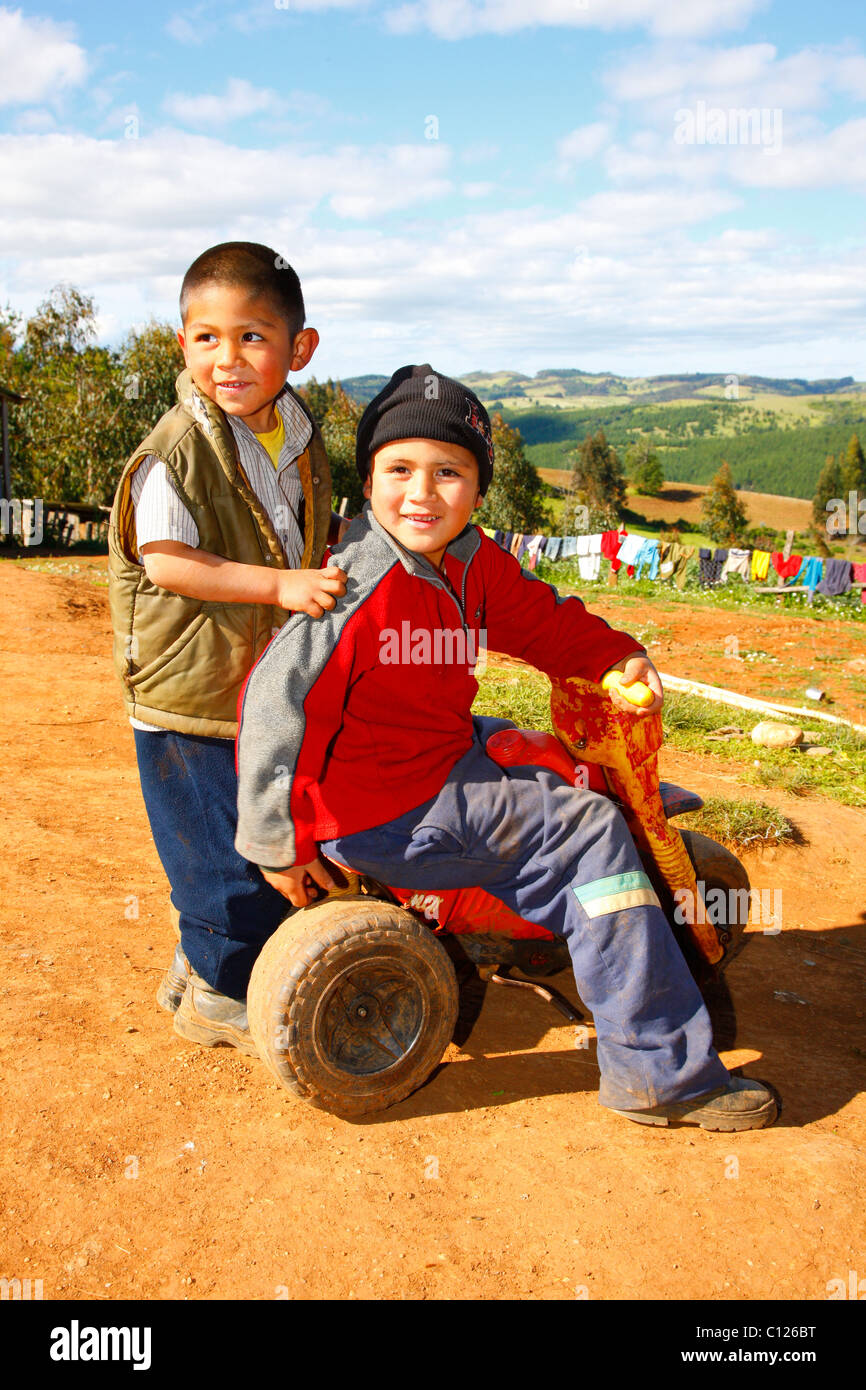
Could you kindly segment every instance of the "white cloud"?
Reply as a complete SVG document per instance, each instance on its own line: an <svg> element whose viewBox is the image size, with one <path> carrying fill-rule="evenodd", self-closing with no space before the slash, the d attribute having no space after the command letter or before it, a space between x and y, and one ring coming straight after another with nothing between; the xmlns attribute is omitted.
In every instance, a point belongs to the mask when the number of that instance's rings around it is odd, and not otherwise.
<svg viewBox="0 0 866 1390"><path fill-rule="evenodd" d="M779 154L741 161L732 170L732 176L742 185L765 188L852 188L866 190L866 119L855 119L844 123L817 138L794 141L783 140Z"/></svg>
<svg viewBox="0 0 866 1390"><path fill-rule="evenodd" d="M17 114L14 120L14 129L22 133L45 132L56 128L56 121L54 115L45 108L29 108Z"/></svg>
<svg viewBox="0 0 866 1390"><path fill-rule="evenodd" d="M610 140L611 128L606 122L597 122L577 128L559 140L556 147L561 169L564 173L577 164L592 159L603 150Z"/></svg>
<svg viewBox="0 0 866 1390"><path fill-rule="evenodd" d="M623 187L652 187L669 180L701 186L720 185L773 189L817 188L862 189L866 184L866 122L854 118L827 130L816 111L844 92L866 91L866 57L842 48L807 48L780 59L774 45L762 43L731 48L713 48L695 45L661 45L642 51L605 76L611 95L622 103L632 103L644 124L625 144L613 144L604 151L605 170L612 184Z"/></svg>
<svg viewBox="0 0 866 1390"><path fill-rule="evenodd" d="M207 32L207 26L197 25L184 15L177 14L170 17L165 26L166 33L180 43L191 45L199 45L203 42Z"/></svg>
<svg viewBox="0 0 866 1390"><path fill-rule="evenodd" d="M530 372L551 364L659 372L673 370L759 371L771 375L857 375L866 295L861 274L862 245L841 255L791 243L774 231L732 231L697 241L691 228L723 207L718 198L702 208L687 191L641 198L605 194L580 204L574 212L551 220L542 209L477 214L441 229L435 239L423 234L353 235L351 242L333 233L317 239L305 260L304 287L323 340L313 371L318 375L391 370L405 361L430 360L443 371L511 365ZM424 245L423 277L418 275L420 243Z"/></svg>
<svg viewBox="0 0 866 1390"><path fill-rule="evenodd" d="M509 34L528 28L544 26L614 29L641 25L659 36L700 36L743 25L767 0L660 0L566 0L412 0L386 13L386 25L392 32L407 33L427 29L444 39L458 39L484 33Z"/></svg>
<svg viewBox="0 0 866 1390"><path fill-rule="evenodd" d="M224 93L193 96L177 93L166 98L162 107L174 118L186 124L203 127L219 126L254 115L282 115L287 109L287 102L271 89L257 88L245 79L232 77L228 79Z"/></svg>
<svg viewBox="0 0 866 1390"><path fill-rule="evenodd" d="M615 100L643 103L645 115L648 102L657 110L667 98L669 105L701 98L716 105L780 107L788 111L815 109L839 92L866 97L866 59L862 55L829 48L809 47L780 59L773 43L759 43L727 48L716 48L694 44L659 45L642 50L606 74L605 82Z"/></svg>
<svg viewBox="0 0 866 1390"><path fill-rule="evenodd" d="M58 280L70 281L95 297L104 323L117 335L153 314L175 320L177 288L184 269L204 247L231 238L265 241L290 259L301 275L310 316L323 338L312 369L320 376L393 369L404 361L432 360L443 372L509 364L530 372L552 363L639 372L698 369L812 376L857 373L866 298L862 269L865 248L849 236L840 246L822 247L772 228L716 230L715 220L736 221L743 198L735 188L704 187L666 177L653 186L605 190L554 216L548 206L477 206L468 214L451 212L453 156L445 144L299 151L296 146L253 150L171 129L139 140L103 140L67 135L0 136L0 260L1 298L28 312ZM852 121L835 133L832 170L853 161L862 131ZM647 133L622 154L658 160L666 153L656 137ZM712 158L732 153L706 148L674 155ZM814 156L815 169L830 157L826 148ZM784 158L780 156L754 155L767 166Z"/></svg>
<svg viewBox="0 0 866 1390"><path fill-rule="evenodd" d="M24 17L21 10L10 10L4 7L0 11L0 105L31 103L49 99L60 89L80 84L86 76L87 64L85 52L72 38L72 26L49 19Z"/></svg>
<svg viewBox="0 0 866 1390"><path fill-rule="evenodd" d="M320 153L283 146L266 149L241 148L213 138L166 130L139 139L99 140L78 135L0 136L0 256L61 260L75 280L79 263L105 264L102 279L130 277L129 253L145 258L149 273L164 261L157 243L176 229L188 240L206 245L220 239L213 229L240 223L280 222L290 229L329 209L340 218L380 217L450 195L450 151L446 145L381 146L368 149L345 145ZM154 237L153 208L159 208L159 237Z"/></svg>
<svg viewBox="0 0 866 1390"><path fill-rule="evenodd" d="M339 9L360 8L365 7L370 0L274 0L274 6L276 10L307 12L317 12L335 8Z"/></svg>
<svg viewBox="0 0 866 1390"><path fill-rule="evenodd" d="M482 163L489 163L500 156L500 145L489 141L476 141L464 146L459 155L461 162L469 164Z"/></svg>
<svg viewBox="0 0 866 1390"><path fill-rule="evenodd" d="M604 154L606 177L616 186L629 189L654 188L672 183L702 188L726 186L773 189L807 189L828 188L860 190L866 188L866 119L852 120L826 131L808 123L776 121L774 111L768 110L763 128L749 123L746 130L764 135L764 143L740 143L740 122L730 120L728 108L719 108L728 139L720 143L675 143L673 120L664 132L642 131L626 145L612 145Z"/></svg>

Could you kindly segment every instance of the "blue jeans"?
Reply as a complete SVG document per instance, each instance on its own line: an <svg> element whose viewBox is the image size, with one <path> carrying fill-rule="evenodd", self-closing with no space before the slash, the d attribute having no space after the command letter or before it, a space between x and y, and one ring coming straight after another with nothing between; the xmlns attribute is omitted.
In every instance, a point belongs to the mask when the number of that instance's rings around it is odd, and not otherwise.
<svg viewBox="0 0 866 1390"><path fill-rule="evenodd" d="M499 768L484 752L486 737L509 722L476 718L474 745L456 764L438 795L390 823L321 844L326 856L397 887L426 891L479 885L520 915L563 937L568 945L579 995L594 1016L601 1079L599 1101L615 1109L645 1109L664 1102L689 1099L727 1084L729 1075L712 1046L712 1026L699 991L648 880L624 817L608 798L592 791L573 789L547 768Z"/></svg>
<svg viewBox="0 0 866 1390"><path fill-rule="evenodd" d="M266 940L295 909L265 881L258 868L235 851L237 784L232 741L174 733L133 729L143 795L156 848L171 887L171 900L180 915L181 945L194 971L220 992L243 1001L254 962Z"/></svg>

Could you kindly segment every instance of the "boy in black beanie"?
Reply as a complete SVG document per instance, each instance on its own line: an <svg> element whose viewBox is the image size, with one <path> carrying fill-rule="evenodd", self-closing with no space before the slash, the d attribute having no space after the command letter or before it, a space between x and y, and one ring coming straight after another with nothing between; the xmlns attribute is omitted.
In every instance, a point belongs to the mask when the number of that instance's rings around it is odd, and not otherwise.
<svg viewBox="0 0 866 1390"><path fill-rule="evenodd" d="M299 907L333 883L322 856L397 887L429 891L480 885L518 914L566 938L580 995L595 1017L602 1104L643 1123L666 1124L672 1119L727 1130L761 1127L775 1118L775 1102L761 1083L731 1077L713 1049L711 1023L620 812L608 797L571 787L546 768L497 766L485 754L486 737L508 721L471 718L479 645L524 659L551 676L601 679L611 668L624 672L624 684L645 681L655 699L642 713L614 689L610 699L639 718L660 710L663 696L658 674L638 642L530 575L468 520L493 477L493 448L488 413L473 392L426 365L402 368L364 413L357 434L357 462L368 503L333 554L348 577L346 595L316 623L299 613L287 623L253 670L242 705L238 750L239 790L238 852L259 865L267 881Z"/></svg>

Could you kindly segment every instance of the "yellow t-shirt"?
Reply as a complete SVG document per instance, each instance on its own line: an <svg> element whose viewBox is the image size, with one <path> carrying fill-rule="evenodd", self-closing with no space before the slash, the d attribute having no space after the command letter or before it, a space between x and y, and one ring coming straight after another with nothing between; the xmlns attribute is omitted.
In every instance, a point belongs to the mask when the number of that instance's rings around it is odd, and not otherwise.
<svg viewBox="0 0 866 1390"><path fill-rule="evenodd" d="M285 440L285 431L284 422L278 410L277 413L277 426L272 430L265 433L256 433L256 437L268 454L275 468L277 468L281 451Z"/></svg>

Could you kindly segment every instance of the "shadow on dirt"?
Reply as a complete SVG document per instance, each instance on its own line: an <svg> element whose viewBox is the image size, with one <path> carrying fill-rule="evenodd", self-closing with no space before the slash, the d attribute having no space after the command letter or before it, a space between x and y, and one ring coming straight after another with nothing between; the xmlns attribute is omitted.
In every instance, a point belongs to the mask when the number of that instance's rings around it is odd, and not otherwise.
<svg viewBox="0 0 866 1390"><path fill-rule="evenodd" d="M718 1050L726 1054L734 1048L759 1054L755 1059L726 1058L729 1067L765 1081L776 1091L784 1107L776 1126L797 1128L834 1115L866 1088L866 1006L862 980L866 967L866 912L858 912L850 924L828 931L786 930L776 936L752 928L745 948L722 980L708 991ZM461 1007L455 1039L465 1057L441 1065L423 1087L400 1105L357 1122L370 1125L389 1119L485 1109L533 1097L595 1091L598 1084L594 1030L568 971L541 982L553 985L584 1014L589 1035L582 1035L552 1007L530 992L513 991L469 977L461 985ZM552 1029L569 1042L566 1050L537 1051Z"/></svg>

